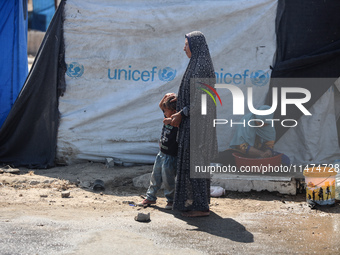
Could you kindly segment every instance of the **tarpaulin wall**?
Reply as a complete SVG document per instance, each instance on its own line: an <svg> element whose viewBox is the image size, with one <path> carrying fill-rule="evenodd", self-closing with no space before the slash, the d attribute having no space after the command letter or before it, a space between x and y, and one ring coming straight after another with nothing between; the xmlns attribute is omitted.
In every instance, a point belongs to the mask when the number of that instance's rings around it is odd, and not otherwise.
<svg viewBox="0 0 340 255"><path fill-rule="evenodd" d="M300 121L296 128L285 128L281 125L276 125L278 143L276 145L277 149L283 151L290 156L293 162L302 163L329 163L340 157L336 124L337 108L335 104L339 103L338 89L334 87L334 83L340 75L340 2L336 0L318 1L307 1L283 0L278 3L278 12L276 20L277 42L277 49L276 62L272 72L271 87L302 87L308 89L311 93L311 100L304 106L310 110L313 116L302 116L302 112L292 105L287 108L287 116L281 116L281 109L280 104L273 118L280 119L295 119ZM337 100L333 99L335 95Z"/></svg>
<svg viewBox="0 0 340 255"><path fill-rule="evenodd" d="M11 1L1 1L0 4L0 70L0 127L1 127L20 91L26 79L28 71L27 48L27 0L13 0Z"/></svg>
<svg viewBox="0 0 340 255"><path fill-rule="evenodd" d="M213 60L218 82L232 84L245 91L247 86L253 86L256 108L263 103L268 89L270 71L276 46L275 39L275 22L277 2L273 0L189 1L113 1L103 0L94 2L79 0L68 0L65 9L64 31L66 52L65 59L68 66L66 78L67 88L64 96L60 98L61 121L58 136L58 161L73 162L77 160L89 160L102 161L108 156L124 162L152 163L158 150L158 142L162 125L163 115L157 105L165 93L177 92L183 75L189 60L183 51L185 33L200 29L205 34ZM223 103L218 109L221 118L231 117L231 93L226 89L219 90ZM219 148L226 148L234 130L227 127L219 127ZM258 80L259 75L263 75L264 79Z"/></svg>
<svg viewBox="0 0 340 255"><path fill-rule="evenodd" d="M58 103L58 97L65 89L64 75L66 71L64 61L63 28L63 12L64 2L62 2L53 18L32 66L27 79L6 120L0 130L0 162L17 166L24 165L32 167L44 168L54 166L56 151L56 139L59 120Z"/></svg>

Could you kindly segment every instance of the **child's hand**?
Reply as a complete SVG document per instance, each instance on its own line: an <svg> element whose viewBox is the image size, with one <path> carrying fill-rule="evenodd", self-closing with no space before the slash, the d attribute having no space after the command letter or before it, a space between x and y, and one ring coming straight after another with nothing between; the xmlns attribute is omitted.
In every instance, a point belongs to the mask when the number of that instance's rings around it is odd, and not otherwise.
<svg viewBox="0 0 340 255"><path fill-rule="evenodd" d="M172 119L170 118L164 118L163 122L165 126L166 125L169 125L171 123Z"/></svg>

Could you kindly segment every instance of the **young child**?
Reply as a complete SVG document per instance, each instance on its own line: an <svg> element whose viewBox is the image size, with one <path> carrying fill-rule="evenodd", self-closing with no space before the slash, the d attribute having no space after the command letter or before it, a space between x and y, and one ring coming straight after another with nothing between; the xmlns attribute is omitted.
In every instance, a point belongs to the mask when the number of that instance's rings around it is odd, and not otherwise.
<svg viewBox="0 0 340 255"><path fill-rule="evenodd" d="M140 204L145 205L155 204L157 199L156 195L157 191L161 188L162 182L164 186L164 194L167 200L167 204L165 209L171 210L172 208L174 195L175 183L175 179L177 168L177 155L178 145L176 139L178 128L170 125L171 119L172 114L176 113L176 94L171 93L164 96L159 105L164 114L164 118L163 122L164 124L162 129L161 138L159 142L160 146L160 150L154 162L153 171L151 176L150 185L146 193L146 199Z"/></svg>

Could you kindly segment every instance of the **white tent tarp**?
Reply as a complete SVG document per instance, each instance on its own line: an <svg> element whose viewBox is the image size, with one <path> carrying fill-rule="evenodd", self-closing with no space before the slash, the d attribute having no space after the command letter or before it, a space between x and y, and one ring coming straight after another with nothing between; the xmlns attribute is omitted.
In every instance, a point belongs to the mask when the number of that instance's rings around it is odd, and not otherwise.
<svg viewBox="0 0 340 255"><path fill-rule="evenodd" d="M66 52L65 60L68 66L66 77L67 89L65 94L59 101L61 120L58 132L58 143L57 154L58 160L69 163L84 160L102 161L107 157L112 157L119 161L139 163L152 163L157 153L163 115L157 105L165 93L177 91L189 60L183 51L185 33L200 29L205 34L211 53L218 83L235 85L243 91L247 102L247 87L253 87L253 100L255 109L263 104L269 87L270 67L273 63L276 47L275 24L277 0L182 1L123 1L102 0L93 2L78 0L68 0L65 9L64 31ZM334 104L334 90L331 89L323 95L311 109L312 116L304 116L298 120L298 126L289 130L276 144L275 149L288 155L294 164L321 163L330 163L334 160L340 158L336 127L337 111ZM230 91L226 89L216 89L221 97L223 106L217 105L218 118L236 122L243 116L233 115L232 98ZM219 151L227 149L236 128L229 125L217 125ZM245 104L246 113L250 110Z"/></svg>
<svg viewBox="0 0 340 255"><path fill-rule="evenodd" d="M336 121L339 115L339 106L340 98L338 90L335 86L331 86L329 90L325 92L313 106L309 110L312 116L303 116L298 120L298 124L295 128L290 128L275 145L275 149L288 155L293 164L321 164L319 163L332 164L336 159L340 159L340 153Z"/></svg>
<svg viewBox="0 0 340 255"><path fill-rule="evenodd" d="M236 85L245 91L247 86L254 86L255 107L263 104L269 83L270 71L276 46L275 39L275 23L277 0L188 1L123 1L102 0L98 1L68 0L65 9L64 31L66 52L65 58L68 68L66 77L67 89L65 95L59 99L59 109L61 113L61 119L58 135L57 157L59 161L73 162L84 159L89 160L103 161L105 157L111 157L126 162L152 163L158 150L158 144L162 123L162 114L157 104L166 92L177 92L184 72L189 60L183 51L185 33L197 30L202 31L207 39L219 83L228 83ZM226 106L231 105L230 92L222 89L218 91L224 104L218 111L219 118L229 118L233 110ZM219 150L226 149L234 130L219 126L218 133ZM264 74L266 78L262 83L255 82L258 74Z"/></svg>

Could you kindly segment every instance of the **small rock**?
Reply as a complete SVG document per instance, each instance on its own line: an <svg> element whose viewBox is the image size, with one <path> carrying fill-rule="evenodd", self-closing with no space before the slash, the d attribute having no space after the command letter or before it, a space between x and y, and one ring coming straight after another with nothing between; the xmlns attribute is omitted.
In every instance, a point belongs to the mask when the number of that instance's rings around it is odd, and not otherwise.
<svg viewBox="0 0 340 255"><path fill-rule="evenodd" d="M4 168L2 168L3 172L13 174L20 174L20 169L14 168L9 167L11 166L7 166Z"/></svg>
<svg viewBox="0 0 340 255"><path fill-rule="evenodd" d="M134 219L137 221L142 222L150 222L150 213L146 214L142 213L138 213L137 217L136 215Z"/></svg>
<svg viewBox="0 0 340 255"><path fill-rule="evenodd" d="M65 191L61 192L61 197L64 198L68 198L70 196L70 192L68 191Z"/></svg>
<svg viewBox="0 0 340 255"><path fill-rule="evenodd" d="M124 201L121 203L126 204L135 204L135 202L133 201Z"/></svg>
<svg viewBox="0 0 340 255"><path fill-rule="evenodd" d="M34 180L29 183L29 184L33 186L36 185L40 184L40 181L39 181Z"/></svg>
<svg viewBox="0 0 340 255"><path fill-rule="evenodd" d="M90 188L91 186L91 182L89 181L80 181L79 186L83 188Z"/></svg>
<svg viewBox="0 0 340 255"><path fill-rule="evenodd" d="M105 160L105 164L106 168L113 168L114 166L114 159L112 158L106 158Z"/></svg>
<svg viewBox="0 0 340 255"><path fill-rule="evenodd" d="M46 194L41 194L40 197L45 198L49 196Z"/></svg>

